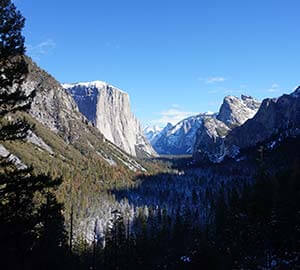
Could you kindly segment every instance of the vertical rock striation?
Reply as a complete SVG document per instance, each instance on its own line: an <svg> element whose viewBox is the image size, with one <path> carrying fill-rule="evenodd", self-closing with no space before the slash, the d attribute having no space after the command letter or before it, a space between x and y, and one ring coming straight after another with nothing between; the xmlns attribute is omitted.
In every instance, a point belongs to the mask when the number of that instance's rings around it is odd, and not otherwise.
<svg viewBox="0 0 300 270"><path fill-rule="evenodd" d="M138 120L131 111L130 104L129 95L125 92L113 86L101 81L94 81L92 82L70 84L63 84L63 87L72 95L78 106L81 113L99 129L106 139L112 142L128 153L134 156L144 157L147 156L155 156L156 153L143 134L143 131L141 125Z"/></svg>

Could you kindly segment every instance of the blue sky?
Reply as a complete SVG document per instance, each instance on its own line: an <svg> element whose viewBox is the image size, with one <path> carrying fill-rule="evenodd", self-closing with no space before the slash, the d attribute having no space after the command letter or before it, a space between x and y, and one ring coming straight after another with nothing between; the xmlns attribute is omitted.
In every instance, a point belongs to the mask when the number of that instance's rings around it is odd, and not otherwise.
<svg viewBox="0 0 300 270"><path fill-rule="evenodd" d="M300 82L300 22L299 18L300 0L151 0L45 0L41 1L29 0L14 0L17 6L26 18L26 26L24 32L26 38L27 52L38 64L61 82L72 82L96 80L106 81L122 89L130 94L133 111L143 123L164 124L168 121L175 122L190 115L207 111L217 111L225 95L239 95L243 93L259 98L272 97L291 92Z"/></svg>

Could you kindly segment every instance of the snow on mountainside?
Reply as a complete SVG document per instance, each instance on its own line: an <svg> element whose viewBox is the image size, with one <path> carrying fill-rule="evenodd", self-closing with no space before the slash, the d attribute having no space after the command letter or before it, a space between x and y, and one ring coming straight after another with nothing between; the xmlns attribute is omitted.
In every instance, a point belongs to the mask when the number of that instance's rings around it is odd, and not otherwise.
<svg viewBox="0 0 300 270"><path fill-rule="evenodd" d="M158 126L154 125L155 126L146 126L143 131L144 134L150 143L152 144L152 142L155 138L155 137L164 129Z"/></svg>
<svg viewBox="0 0 300 270"><path fill-rule="evenodd" d="M233 96L226 96L223 101L218 114L210 118L206 118L205 120L198 130L196 136L193 152L194 158L199 161L208 160L215 162L221 162L225 155L225 147L224 142L227 135L231 130L245 123L249 119L251 119L255 115L259 108L261 103L257 100L249 96L241 95L241 98Z"/></svg>
<svg viewBox="0 0 300 270"><path fill-rule="evenodd" d="M290 94L285 94L277 98L270 98L264 99L256 115L243 125L233 130L228 135L225 142L228 155L232 156L236 156L236 151L232 151L235 149L241 150L255 145L259 143L264 143L272 138L271 146L287 137L300 136L300 86Z"/></svg>
<svg viewBox="0 0 300 270"><path fill-rule="evenodd" d="M199 129L197 136L197 140L194 151L194 157L196 161L209 160L213 162L218 162L222 161L224 157L228 156L234 158L238 158L242 151L261 144L272 148L280 142L289 137L295 137L300 135L300 86L290 94L285 94L277 98L268 98L263 100L256 114L238 126L234 127L237 122L241 119L239 113L244 111L247 116L247 108L256 107L258 103L247 100L246 108L236 110L237 113L231 114L229 107L236 108L235 104L232 106L222 106L229 110L225 113L219 114L216 118L221 119L231 128L226 131L223 138L218 137L211 140L207 129ZM233 99L224 98L226 102L231 102Z"/></svg>
<svg viewBox="0 0 300 270"><path fill-rule="evenodd" d="M193 149L196 137L196 133L198 129L201 125L204 118L210 114L204 113L205 114L200 114L196 116L192 116L185 119L173 126L170 124L162 131L157 135L155 137L151 142L154 149L160 154L171 154L175 155L184 154L191 154Z"/></svg>
<svg viewBox="0 0 300 270"><path fill-rule="evenodd" d="M297 86L291 95L295 97L300 97L300 86L298 86L298 88Z"/></svg>
<svg viewBox="0 0 300 270"><path fill-rule="evenodd" d="M149 142L145 137L140 123L131 111L129 97L127 93L113 86L101 81L93 81L91 82L85 82L70 84L63 84L62 86L71 94L78 106L81 113L98 128L105 137L107 139L115 144L126 152L134 156L138 156L142 157L149 156L155 156L156 154Z"/></svg>

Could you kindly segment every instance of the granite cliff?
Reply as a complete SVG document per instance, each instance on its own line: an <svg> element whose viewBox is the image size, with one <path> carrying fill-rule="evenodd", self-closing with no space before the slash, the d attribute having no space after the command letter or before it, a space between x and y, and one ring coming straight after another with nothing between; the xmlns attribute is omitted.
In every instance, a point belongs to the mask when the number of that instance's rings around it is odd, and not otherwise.
<svg viewBox="0 0 300 270"><path fill-rule="evenodd" d="M242 153L245 150L255 147L260 146L272 149L287 138L293 138L300 135L300 86L292 93L283 95L278 98L268 98L263 100L259 107L260 103L247 97L242 97L243 102L246 107L235 106L239 103L235 99L226 97L218 115L214 121L216 122L210 125L211 129L205 124L198 129L197 138L194 150L194 160L199 161L208 160L214 162L220 162L226 157L234 158L238 160L245 158ZM222 128L222 134L215 132L217 127Z"/></svg>
<svg viewBox="0 0 300 270"><path fill-rule="evenodd" d="M131 111L130 104L129 95L125 92L113 86L101 81L94 81L92 82L70 84L63 84L63 86L74 99L78 106L81 113L86 116L87 119L94 124L97 129L103 134L105 138L113 143L128 153L134 156L144 157L147 156L155 156L156 154L152 147L144 135L141 125L138 120Z"/></svg>
<svg viewBox="0 0 300 270"><path fill-rule="evenodd" d="M222 161L226 153L225 140L226 137L230 131L245 123L249 119L255 115L260 106L260 102L249 96L242 95L241 98L233 96L227 96L225 97L217 115L205 118L202 124L197 131L193 153L194 158L198 161L207 161L218 162Z"/></svg>

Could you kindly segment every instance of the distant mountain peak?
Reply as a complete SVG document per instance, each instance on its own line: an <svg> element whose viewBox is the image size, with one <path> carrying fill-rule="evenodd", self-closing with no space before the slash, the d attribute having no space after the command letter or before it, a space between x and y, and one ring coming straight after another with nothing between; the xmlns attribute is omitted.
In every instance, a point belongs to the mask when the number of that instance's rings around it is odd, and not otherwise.
<svg viewBox="0 0 300 270"><path fill-rule="evenodd" d="M225 97L218 113L218 114L206 118L197 132L197 136L194 149L194 157L198 160L208 159L215 162L221 162L225 154L224 141L229 132L235 128L240 126L256 114L261 104L261 102L250 96L242 95L240 98L235 96L230 95Z"/></svg>
<svg viewBox="0 0 300 270"><path fill-rule="evenodd" d="M225 97L219 113L216 119L220 122L210 123L213 129L203 126L198 132L194 152L194 158L199 161L207 159L214 162L221 162L225 156L235 157L239 154L241 150L254 146L260 143L264 143L271 139L273 145L285 138L291 136L300 136L300 87L298 87L289 95L285 94L277 98L268 98L260 102L253 98L248 96L242 95L240 99L236 97ZM230 127L226 131L226 126ZM222 127L224 123L227 125ZM223 137L219 135L223 133Z"/></svg>
<svg viewBox="0 0 300 270"><path fill-rule="evenodd" d="M191 154L193 149L195 139L197 130L201 124L203 118L208 116L205 114L199 114L197 115L188 117L180 121L175 125L168 123L164 129L158 134L155 137L151 142L154 149L160 154Z"/></svg>
<svg viewBox="0 0 300 270"><path fill-rule="evenodd" d="M297 87L296 87L292 94L292 96L299 97L300 97L300 86L299 86Z"/></svg>
<svg viewBox="0 0 300 270"><path fill-rule="evenodd" d="M173 127L173 124L169 122L168 122L165 128L169 129Z"/></svg>
<svg viewBox="0 0 300 270"><path fill-rule="evenodd" d="M157 125L153 125L155 126L146 126L143 131L144 134L150 143L152 144L152 142L155 138L163 129L163 128Z"/></svg>
<svg viewBox="0 0 300 270"><path fill-rule="evenodd" d="M238 126L244 123L245 121L254 116L260 106L261 103L257 100L250 96L245 95L241 95L241 99L235 96L231 96L231 95L225 97L222 104L218 114L217 119L223 122L230 127Z"/></svg>

